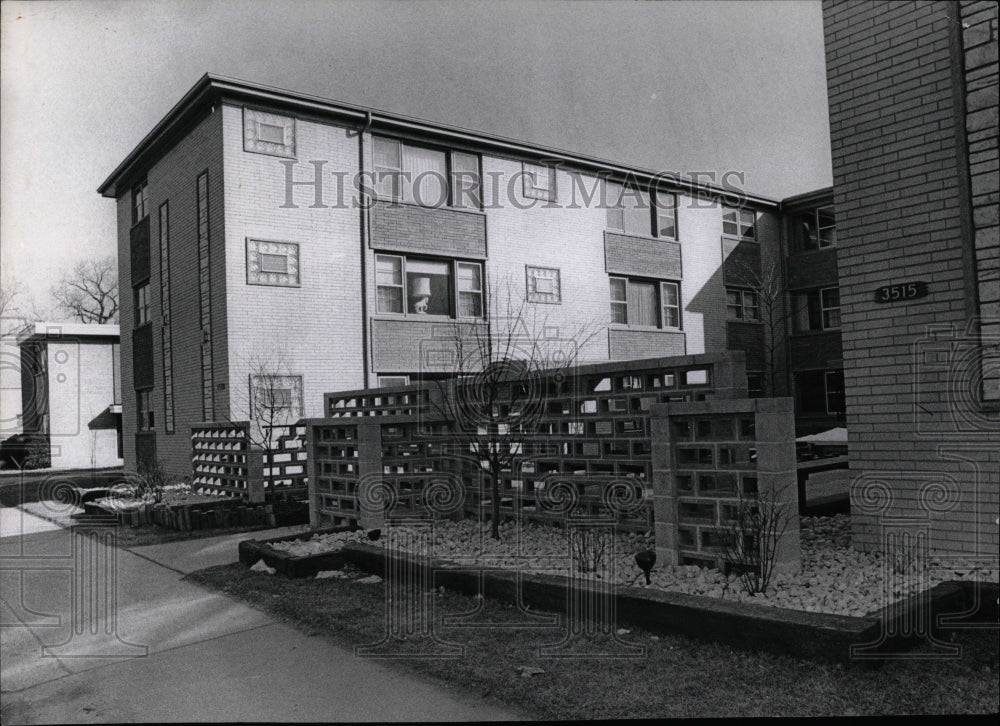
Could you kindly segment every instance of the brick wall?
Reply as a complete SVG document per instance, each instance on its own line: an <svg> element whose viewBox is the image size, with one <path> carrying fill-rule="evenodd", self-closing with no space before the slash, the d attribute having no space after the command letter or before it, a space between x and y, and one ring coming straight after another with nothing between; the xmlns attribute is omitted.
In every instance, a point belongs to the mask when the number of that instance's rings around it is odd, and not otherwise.
<svg viewBox="0 0 1000 726"><path fill-rule="evenodd" d="M605 232L605 251L606 269L608 273L671 280L678 280L683 277L681 251L681 245L670 241L631 236L609 232Z"/></svg>
<svg viewBox="0 0 1000 726"><path fill-rule="evenodd" d="M429 321L409 319L374 319L371 325L371 353L374 370L384 372L401 372L416 371L452 373L456 371L456 328L450 321ZM463 323L457 328L463 336L470 335L469 340L474 340L471 335L472 324ZM463 349L466 355L470 355L475 348ZM476 344L469 342L470 347Z"/></svg>
<svg viewBox="0 0 1000 726"><path fill-rule="evenodd" d="M384 203L375 205L371 212L371 235L370 246L376 249L426 253L479 259L487 257L487 247L485 217L480 212L439 208L429 208L403 203Z"/></svg>
<svg viewBox="0 0 1000 726"><path fill-rule="evenodd" d="M787 287L791 290L795 290L837 286L838 279L837 260L837 251L835 247L825 249L800 253L791 255L786 261Z"/></svg>
<svg viewBox="0 0 1000 726"><path fill-rule="evenodd" d="M855 547L880 549L882 517L914 516L932 519L932 546L943 553L974 553L994 559L997 555L998 475L997 420L968 394L979 362L970 367L958 352L968 347L969 297L975 287L965 199L968 179L961 174L965 119L961 117L962 81L958 6L942 2L879 3L825 0L823 4L841 295L845 373ZM922 299L876 305L873 294L880 285L925 280L931 293Z"/></svg>
<svg viewBox="0 0 1000 726"><path fill-rule="evenodd" d="M164 202L170 201L170 262L174 398L176 430L169 434L164 431L163 361L159 343L163 323L159 253L150 253L153 381L152 405L154 413L156 454L171 474L182 476L191 474L190 424L202 420L201 357L202 334L199 321L196 176L209 169L209 225L212 248L211 278L213 345L216 384L226 385L225 352L226 322L224 260L222 140L221 114L216 110L192 129L148 171L150 240L158 251L159 229L158 207ZM121 291L121 365L124 461L127 471L135 468L136 399L134 385L132 336L133 318L129 244L131 221L131 194L127 192L118 198L119 262L119 283ZM228 408L226 390L215 390L216 401L221 410Z"/></svg>
<svg viewBox="0 0 1000 726"><path fill-rule="evenodd" d="M1000 402L1000 272L1000 242L998 238L998 201L1000 197L1000 158L998 154L998 56L998 8L994 2L962 2L961 7L963 33L966 124L975 246L977 289L982 341L988 361L984 363L983 397L989 401Z"/></svg>
<svg viewBox="0 0 1000 726"><path fill-rule="evenodd" d="M320 415L323 391L363 386L363 357L360 210L351 204L350 194L343 192L345 204L339 205L335 174L346 174L349 180L359 167L357 133L344 127L296 119L296 157L291 170L294 181L313 181L315 168L311 161L322 161L323 206L314 208L315 190L307 185L294 187L290 206L286 206L286 160L264 154L244 152L242 108L226 104L222 109L224 128L225 197L226 201L225 250L227 305L229 317L227 375L231 382L232 420L247 419L249 402L249 377L253 368L270 367L303 378L303 416ZM247 284L247 238L298 244L300 283L298 287Z"/></svg>
<svg viewBox="0 0 1000 726"><path fill-rule="evenodd" d="M663 330L633 330L617 327L608 329L608 342L611 360L632 360L656 356L663 356L684 355L688 352L685 348L685 336L683 332Z"/></svg>

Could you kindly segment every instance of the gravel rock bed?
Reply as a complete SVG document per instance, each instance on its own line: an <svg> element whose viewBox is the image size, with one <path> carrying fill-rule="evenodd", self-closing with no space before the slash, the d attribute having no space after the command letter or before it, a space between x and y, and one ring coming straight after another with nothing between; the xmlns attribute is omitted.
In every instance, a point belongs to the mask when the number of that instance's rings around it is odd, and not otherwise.
<svg viewBox="0 0 1000 726"><path fill-rule="evenodd" d="M808 611L855 616L867 615L898 599L946 581L963 580L998 581L998 566L984 567L972 561L944 560L932 556L922 568L915 562L885 563L880 555L859 552L850 547L850 519L848 515L801 518L802 569L796 574L775 573L767 592L750 597L743 589L738 577L724 577L720 572L693 566L666 566L659 564L653 569L651 588ZM410 552L420 551L433 557L458 563L502 568L540 574L570 575L571 558L566 537L561 528L534 524L518 527L511 523L503 525L499 542L489 537L489 525L470 520L457 522L443 521L434 522L432 547L413 529L400 528L394 531L395 547ZM651 535L620 534L616 539L613 558L603 576L619 584L646 586L633 558L634 552L655 547ZM336 551L349 541L386 546L386 533L373 543L364 531L315 535L310 540L271 543L272 547L296 556ZM596 577L575 572L573 576Z"/></svg>

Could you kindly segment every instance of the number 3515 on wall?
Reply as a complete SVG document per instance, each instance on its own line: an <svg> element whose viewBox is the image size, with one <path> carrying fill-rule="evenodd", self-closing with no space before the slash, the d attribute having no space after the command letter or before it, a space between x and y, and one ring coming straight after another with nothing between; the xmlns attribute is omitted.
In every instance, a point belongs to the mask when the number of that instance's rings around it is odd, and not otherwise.
<svg viewBox="0 0 1000 726"><path fill-rule="evenodd" d="M911 300L926 297L929 293L927 282L921 281L915 281L881 286L875 290L874 299L876 303L888 303Z"/></svg>

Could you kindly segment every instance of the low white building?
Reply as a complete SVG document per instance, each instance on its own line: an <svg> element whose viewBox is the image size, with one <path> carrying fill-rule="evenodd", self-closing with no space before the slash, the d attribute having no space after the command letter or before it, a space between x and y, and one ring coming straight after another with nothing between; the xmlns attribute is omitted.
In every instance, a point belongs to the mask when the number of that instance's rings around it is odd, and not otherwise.
<svg viewBox="0 0 1000 726"><path fill-rule="evenodd" d="M119 325L37 322L27 326L16 336L21 356L21 384L23 429L25 434L39 434L48 439L51 466L55 469L107 467L122 464L122 420L119 352Z"/></svg>

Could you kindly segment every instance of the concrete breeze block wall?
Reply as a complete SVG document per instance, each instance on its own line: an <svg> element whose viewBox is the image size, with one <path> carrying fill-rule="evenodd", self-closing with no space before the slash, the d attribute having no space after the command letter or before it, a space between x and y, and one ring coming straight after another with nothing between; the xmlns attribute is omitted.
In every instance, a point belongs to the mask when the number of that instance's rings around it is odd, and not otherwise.
<svg viewBox="0 0 1000 726"><path fill-rule="evenodd" d="M977 285L969 197L991 201L995 221L996 194L971 195L967 165L986 184L996 180L997 170L973 160L964 144L985 142L976 153L996 148L996 122L985 122L978 137L979 110L964 114L963 68L993 66L977 79L996 76L995 5L990 20L983 4L962 5L977 29L965 37L970 49L964 53L958 4L939 2L876 3L826 0L823 4L836 213L843 344L855 547L880 550L883 520L913 516L931 521L931 547L943 554L997 557L1000 455L997 413L980 404L977 381L982 369L978 341L968 326L976 314ZM874 292L882 285L925 280L930 294L919 299L877 305ZM990 213L985 204L979 216L988 250ZM996 91L982 109L995 108Z"/></svg>
<svg viewBox="0 0 1000 726"><path fill-rule="evenodd" d="M742 501L774 503L784 531L776 546L774 560L776 570L795 571L800 567L800 551L793 407L791 398L770 398L668 403L651 406L653 504L658 561L671 564L691 564L724 568L727 562L720 544Z"/></svg>

